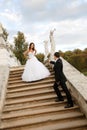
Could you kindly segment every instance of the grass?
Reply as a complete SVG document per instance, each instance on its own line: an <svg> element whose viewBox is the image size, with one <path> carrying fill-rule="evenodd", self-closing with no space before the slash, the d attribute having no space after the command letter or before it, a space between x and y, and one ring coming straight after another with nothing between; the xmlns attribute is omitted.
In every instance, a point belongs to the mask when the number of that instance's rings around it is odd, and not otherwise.
<svg viewBox="0 0 87 130"><path fill-rule="evenodd" d="M84 75L87 76L87 72L83 72Z"/></svg>

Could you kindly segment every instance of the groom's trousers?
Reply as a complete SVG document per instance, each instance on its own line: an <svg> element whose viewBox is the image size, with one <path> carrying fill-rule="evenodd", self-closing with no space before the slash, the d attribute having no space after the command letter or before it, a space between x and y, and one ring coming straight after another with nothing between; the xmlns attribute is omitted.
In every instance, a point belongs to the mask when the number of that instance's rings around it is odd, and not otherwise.
<svg viewBox="0 0 87 130"><path fill-rule="evenodd" d="M59 85L61 86L67 97L68 103L72 105L73 103L71 95L65 83L66 82L60 82L60 85L59 83L58 85L56 81L54 84L54 87L53 87L57 95L59 100L63 99L63 97L59 89Z"/></svg>

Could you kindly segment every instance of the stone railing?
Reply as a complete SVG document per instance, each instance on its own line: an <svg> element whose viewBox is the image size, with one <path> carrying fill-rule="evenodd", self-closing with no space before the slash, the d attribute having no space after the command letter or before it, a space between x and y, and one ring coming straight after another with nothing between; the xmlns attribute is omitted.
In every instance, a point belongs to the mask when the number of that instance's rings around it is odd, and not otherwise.
<svg viewBox="0 0 87 130"><path fill-rule="evenodd" d="M1 115L4 103L5 97L7 86L9 74L9 67L4 65L0 65L0 117L1 117ZM0 118L0 119L1 119L1 118Z"/></svg>
<svg viewBox="0 0 87 130"><path fill-rule="evenodd" d="M76 101L79 105L81 109L86 116L87 118L87 77L85 76L71 65L66 61L62 58L64 67L64 69L63 69L68 81L67 84L71 92L71 93L75 99Z"/></svg>

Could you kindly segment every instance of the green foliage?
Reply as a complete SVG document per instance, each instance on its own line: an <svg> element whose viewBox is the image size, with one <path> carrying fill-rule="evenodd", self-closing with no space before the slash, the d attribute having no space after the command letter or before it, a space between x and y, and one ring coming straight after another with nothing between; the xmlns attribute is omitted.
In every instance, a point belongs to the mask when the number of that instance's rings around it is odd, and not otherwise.
<svg viewBox="0 0 87 130"><path fill-rule="evenodd" d="M83 70L87 68L85 65L86 65L85 59L86 59L85 55L74 55L70 57L68 61L69 62L80 71L82 72ZM83 57L84 57L84 58L83 59Z"/></svg>
<svg viewBox="0 0 87 130"><path fill-rule="evenodd" d="M3 37L5 41L7 41L9 33L8 35L8 33L6 29L2 27L3 33Z"/></svg>
<svg viewBox="0 0 87 130"><path fill-rule="evenodd" d="M14 40L15 46L13 50L14 53L17 58L21 63L23 66L26 62L26 59L23 54L23 52L27 49L28 45L28 44L25 40L24 34L23 33L19 31L20 32L18 32L16 37L14 37Z"/></svg>
<svg viewBox="0 0 87 130"><path fill-rule="evenodd" d="M84 75L87 76L87 72L83 72Z"/></svg>
<svg viewBox="0 0 87 130"><path fill-rule="evenodd" d="M86 54L87 54L87 48L85 48L83 52Z"/></svg>
<svg viewBox="0 0 87 130"><path fill-rule="evenodd" d="M72 52L75 54L81 54L83 52L79 49L76 49Z"/></svg>
<svg viewBox="0 0 87 130"><path fill-rule="evenodd" d="M83 51L79 49L75 49L74 51L66 51L65 53L61 52L60 54L63 54L61 56L65 59L76 68L80 71L83 72L87 72L87 48L83 50Z"/></svg>
<svg viewBox="0 0 87 130"><path fill-rule="evenodd" d="M44 62L45 55L42 53L38 53L36 56L37 58L40 62Z"/></svg>
<svg viewBox="0 0 87 130"><path fill-rule="evenodd" d="M72 51L67 51L62 55L68 62L70 57L71 56L73 55Z"/></svg>

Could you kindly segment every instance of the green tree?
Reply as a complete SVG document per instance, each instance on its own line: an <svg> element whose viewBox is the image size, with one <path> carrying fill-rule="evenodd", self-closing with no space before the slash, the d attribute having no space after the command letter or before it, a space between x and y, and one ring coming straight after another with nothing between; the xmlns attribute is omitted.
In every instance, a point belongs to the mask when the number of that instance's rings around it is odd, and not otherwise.
<svg viewBox="0 0 87 130"><path fill-rule="evenodd" d="M36 56L37 58L40 62L44 62L44 57L46 56L42 53L38 53Z"/></svg>
<svg viewBox="0 0 87 130"><path fill-rule="evenodd" d="M78 49L76 49L72 52L75 54L81 54L82 52L82 50Z"/></svg>
<svg viewBox="0 0 87 130"><path fill-rule="evenodd" d="M13 50L13 51L15 55L22 65L24 65L26 63L26 59L23 54L23 52L27 49L28 45L28 44L25 39L25 37L23 33L19 31L17 34L16 38L15 36L14 39L15 46Z"/></svg>
<svg viewBox="0 0 87 130"><path fill-rule="evenodd" d="M9 35L7 31L4 27L3 28L2 26L3 33L3 37L6 42L8 38L8 36Z"/></svg>
<svg viewBox="0 0 87 130"><path fill-rule="evenodd" d="M87 54L87 48L85 48L83 52L85 54Z"/></svg>
<svg viewBox="0 0 87 130"><path fill-rule="evenodd" d="M59 52L61 57L64 57L64 51L63 53L60 49L58 52Z"/></svg>
<svg viewBox="0 0 87 130"><path fill-rule="evenodd" d="M73 54L73 52L71 51L67 51L62 55L68 62L70 59L70 58Z"/></svg>
<svg viewBox="0 0 87 130"><path fill-rule="evenodd" d="M80 71L82 72L82 70L83 70L85 66L84 67L85 63L85 58L84 60L83 55L74 55L70 57L68 62L70 63L76 68Z"/></svg>
<svg viewBox="0 0 87 130"><path fill-rule="evenodd" d="M83 51L79 49L76 49L72 51L67 51L62 54L64 55L62 55L65 60L66 60L76 68L80 71L84 73L87 73L87 49L86 47Z"/></svg>

